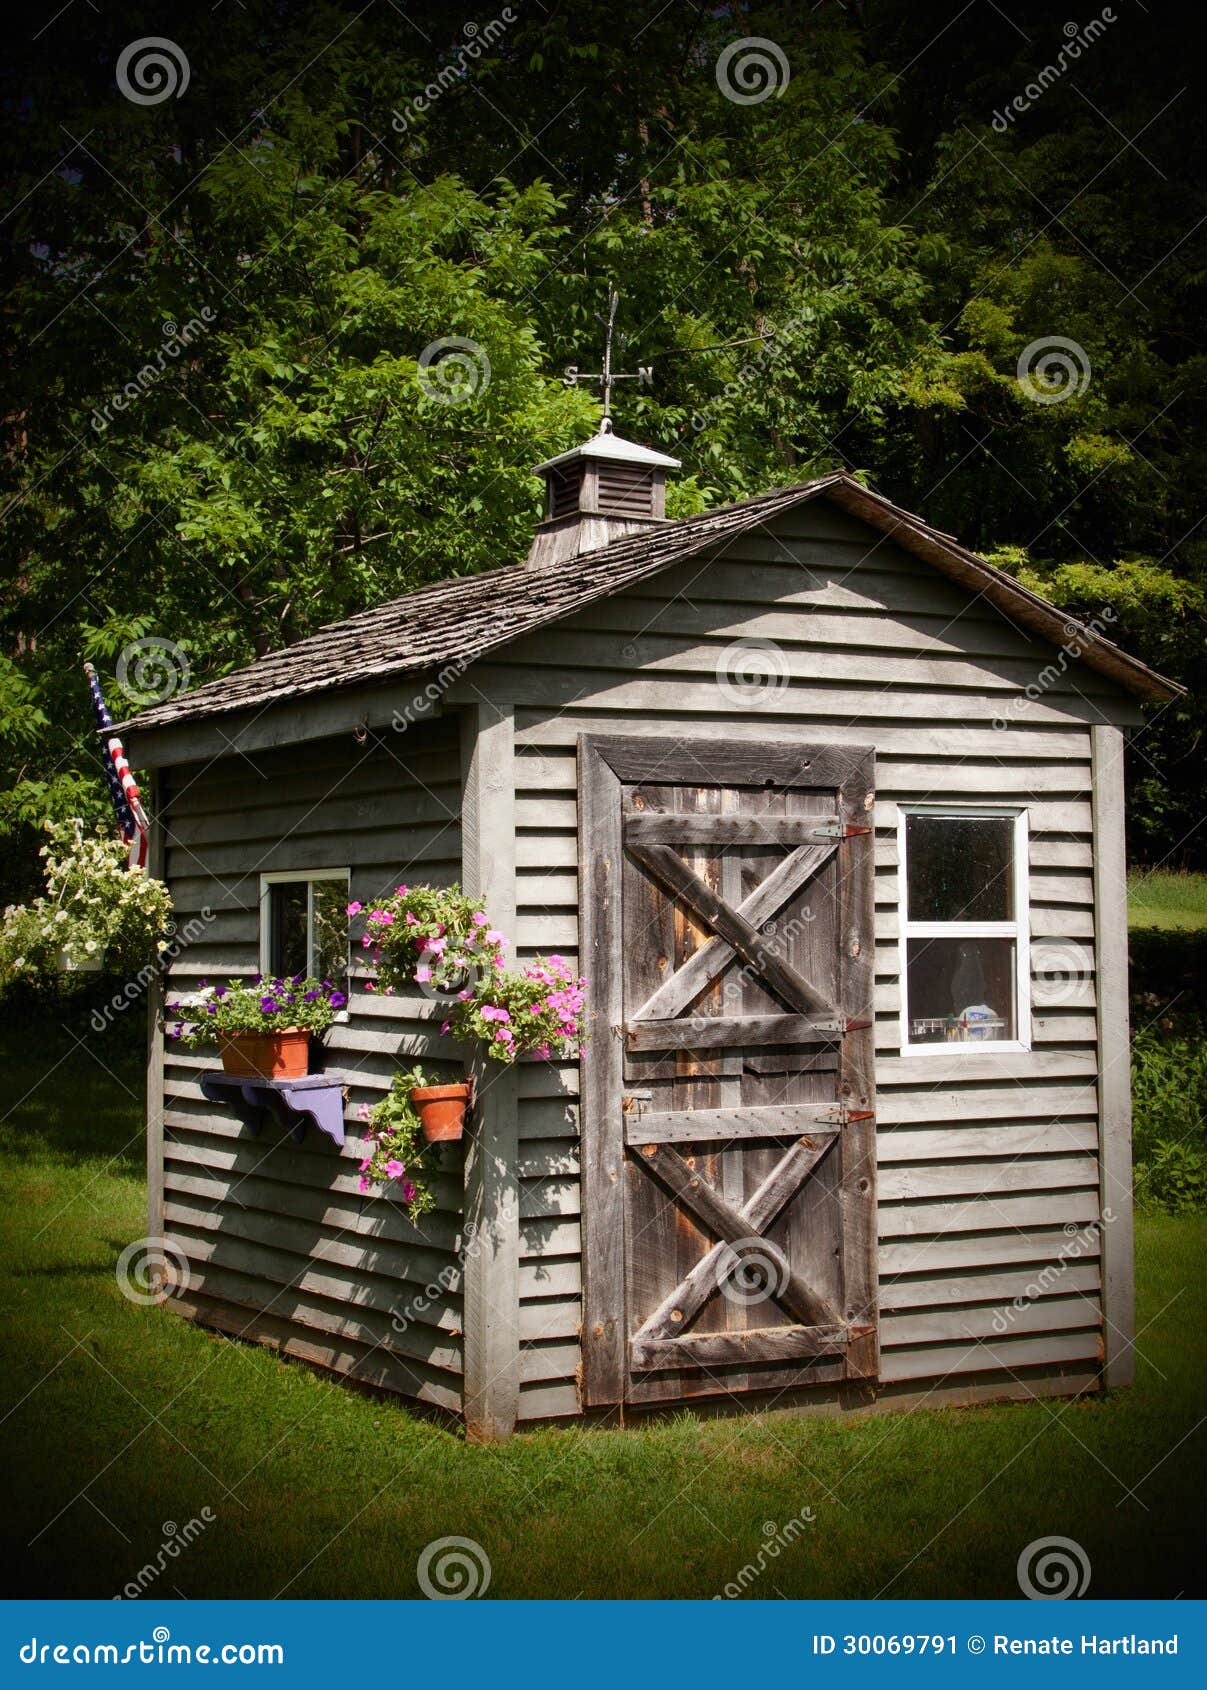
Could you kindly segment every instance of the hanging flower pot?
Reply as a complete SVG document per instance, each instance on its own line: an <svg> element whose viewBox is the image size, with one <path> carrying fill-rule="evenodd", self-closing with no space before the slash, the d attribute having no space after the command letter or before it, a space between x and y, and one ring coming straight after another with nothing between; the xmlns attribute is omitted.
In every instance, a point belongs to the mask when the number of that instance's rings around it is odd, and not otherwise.
<svg viewBox="0 0 1207 1690"><path fill-rule="evenodd" d="M412 1088L409 1095L410 1101L419 1114L425 1140L429 1143L452 1142L462 1139L466 1114L472 1100L472 1082L468 1080L453 1084Z"/></svg>
<svg viewBox="0 0 1207 1690"><path fill-rule="evenodd" d="M267 1031L225 1033L221 1036L220 1047L224 1073L233 1077L269 1079L299 1078L309 1072L310 1030L305 1028L287 1028Z"/></svg>

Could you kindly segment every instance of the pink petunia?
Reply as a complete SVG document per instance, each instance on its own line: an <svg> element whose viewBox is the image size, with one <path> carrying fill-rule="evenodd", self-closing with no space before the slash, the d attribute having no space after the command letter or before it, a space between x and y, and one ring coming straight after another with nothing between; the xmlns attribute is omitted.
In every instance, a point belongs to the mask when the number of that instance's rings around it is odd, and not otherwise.
<svg viewBox="0 0 1207 1690"><path fill-rule="evenodd" d="M417 983L423 984L431 981L433 974L432 970L428 965L423 965L416 969L414 978Z"/></svg>
<svg viewBox="0 0 1207 1690"><path fill-rule="evenodd" d="M354 916L360 913L364 907L362 902L358 901L353 901L348 903L346 913L350 916Z"/></svg>
<svg viewBox="0 0 1207 1690"><path fill-rule="evenodd" d="M367 1103L361 1103L358 1108L357 1113L360 1120L365 1121L369 1120L371 1112L371 1106Z"/></svg>
<svg viewBox="0 0 1207 1690"><path fill-rule="evenodd" d="M392 1158L387 1162L385 1170L388 1177L392 1179L398 1179L402 1177L405 1172L405 1167L403 1163L396 1158Z"/></svg>
<svg viewBox="0 0 1207 1690"><path fill-rule="evenodd" d="M399 1194L403 1202L409 1203L414 1200L416 1193L416 1189L412 1181L404 1180L400 1183Z"/></svg>
<svg viewBox="0 0 1207 1690"><path fill-rule="evenodd" d="M488 925L489 919L485 913L481 912L475 912L471 918L472 925L479 928Z"/></svg>
<svg viewBox="0 0 1207 1690"><path fill-rule="evenodd" d="M359 1181L359 1188L362 1193L369 1193L372 1188L372 1184L370 1180L362 1175Z"/></svg>
<svg viewBox="0 0 1207 1690"><path fill-rule="evenodd" d="M450 1033L451 1027L451 1023L447 1020L441 1024L440 1033L442 1037Z"/></svg>

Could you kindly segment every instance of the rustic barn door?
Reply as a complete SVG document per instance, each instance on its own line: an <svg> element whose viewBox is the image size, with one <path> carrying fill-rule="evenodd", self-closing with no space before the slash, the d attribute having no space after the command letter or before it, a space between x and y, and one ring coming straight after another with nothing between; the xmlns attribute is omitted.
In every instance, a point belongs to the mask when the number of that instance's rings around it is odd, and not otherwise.
<svg viewBox="0 0 1207 1690"><path fill-rule="evenodd" d="M645 1403L872 1377L876 1374L874 1138L872 752L862 748L584 736L579 740L582 963L590 982L593 1033L584 1053L581 1114L584 1293L582 1393L585 1404Z"/></svg>

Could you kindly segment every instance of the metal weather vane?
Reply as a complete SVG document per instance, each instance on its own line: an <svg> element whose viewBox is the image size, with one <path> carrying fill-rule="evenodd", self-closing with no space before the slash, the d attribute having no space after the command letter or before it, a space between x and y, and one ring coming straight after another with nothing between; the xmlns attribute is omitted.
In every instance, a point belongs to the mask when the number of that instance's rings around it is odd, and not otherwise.
<svg viewBox="0 0 1207 1690"><path fill-rule="evenodd" d="M613 385L618 382L632 380L645 387L653 387L653 365L638 365L637 370L631 373L615 372L612 367L613 338L619 295L613 287L609 287L606 315L596 313L597 320L605 327L603 367L600 372L582 372L577 365L566 366L562 383L567 387L575 387L581 382L600 381L603 405L602 433L609 433L612 429L611 403ZM621 332L618 338L620 350L627 350L628 337Z"/></svg>

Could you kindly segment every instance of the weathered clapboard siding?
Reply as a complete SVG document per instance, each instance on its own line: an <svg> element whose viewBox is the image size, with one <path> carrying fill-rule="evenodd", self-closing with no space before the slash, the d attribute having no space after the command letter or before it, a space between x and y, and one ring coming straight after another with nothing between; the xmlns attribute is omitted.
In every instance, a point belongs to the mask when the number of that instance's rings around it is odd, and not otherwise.
<svg viewBox="0 0 1207 1690"><path fill-rule="evenodd" d="M771 536L738 542L723 560L689 563L567 619L554 639L519 641L471 677L494 697L516 705L517 940L523 953L556 950L575 960L578 938L576 747L580 732L759 740L773 738L876 747L876 1021L883 1365L885 1382L1094 1360L1101 1328L1096 1232L1098 1197L1091 725L1120 706L1110 687L956 589L885 541L866 562L866 530L819 507L798 511ZM1028 807L1034 1050L1020 1056L937 1052L901 1057L898 919L897 804L978 798ZM569 1066L520 1076L523 1418L577 1413L571 1340L582 1314L578 1257L577 1071ZM773 687L753 699L735 695L725 669L729 647L740 640L774 642Z"/></svg>
<svg viewBox="0 0 1207 1690"><path fill-rule="evenodd" d="M414 1057L458 1060L450 1042L439 1037L440 1006L425 1001L354 993L355 1016L329 1031L323 1066L348 1078L343 1152L312 1129L299 1146L275 1124L255 1137L237 1118L204 1098L197 1077L216 1062L211 1053L166 1048L163 1181L165 1229L189 1260L189 1287L174 1303L224 1330L263 1340L341 1373L390 1387L446 1410L461 1407L463 1178L459 1146L444 1148L434 1211L413 1224L394 1200L359 1193L356 1167L363 1154L357 1106L379 1099L399 1065ZM168 997L206 978L251 974L258 968L260 874L276 870L348 867L351 897L366 901L406 879L454 881L461 873L460 790L455 724L440 722L359 743L352 736L168 771L163 800L167 876L181 928L191 920L198 935L170 968Z"/></svg>
<svg viewBox="0 0 1207 1690"><path fill-rule="evenodd" d="M352 867L351 895L365 900L408 877L481 884L513 925L520 957L557 950L575 962L579 941L577 746L583 732L743 744L777 739L876 750L874 983L881 1379L885 1401L1085 1389L1102 1361L1102 1296L1124 1300L1122 1247L1100 1227L1104 1177L1102 1111L1118 1120L1118 1092L1100 1072L1103 1005L1117 1004L1119 982L1097 976L1104 875L1096 847L1104 734L1141 719L1134 700L840 509L815 501L494 652L444 690L445 719L358 747L351 734L167 771L165 861L178 912L203 928L172 970L175 987L257 966L259 874L272 868ZM491 1424L579 1414L582 1243L577 1064L522 1064L512 1077L515 1099L490 1127L504 1160L483 1156L468 1185L498 1217L489 1275L463 1260L466 1185L459 1151L436 1183L437 1209L414 1226L390 1200L363 1200L356 1188L357 1104L379 1097L402 1058L460 1059L437 1030L443 1011L425 1000L358 997L356 1018L328 1036L328 1064L349 1076L345 1155L311 1133L300 1148L271 1130L258 1139L204 1100L196 1080L209 1061L168 1048L163 1101L165 1215L194 1272L184 1305L211 1322ZM897 807L943 800L1024 804L1028 812L1033 1050L902 1052ZM494 726L515 776L481 765L462 842L464 726L458 711ZM765 653L766 686L742 689L743 646ZM518 1306L518 1368L497 1314ZM369 703L365 720L389 719L389 688Z"/></svg>

